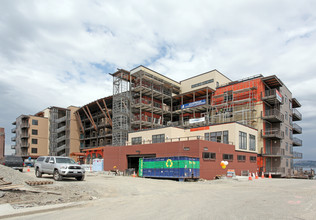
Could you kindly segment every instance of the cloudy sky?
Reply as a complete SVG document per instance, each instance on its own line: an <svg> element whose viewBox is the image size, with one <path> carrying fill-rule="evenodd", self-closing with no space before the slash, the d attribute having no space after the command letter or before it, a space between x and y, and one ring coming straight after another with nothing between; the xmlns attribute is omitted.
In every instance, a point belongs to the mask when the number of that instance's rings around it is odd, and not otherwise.
<svg viewBox="0 0 316 220"><path fill-rule="evenodd" d="M112 94L112 79L108 73L113 73L118 68L131 69L139 65L144 65L178 81L211 70L216 69L234 80L257 74L269 75L276 74L287 86L302 105L303 121L299 122L303 129L303 135L297 136L303 140L303 147L294 150L304 152L304 159L316 159L316 147L312 136L316 134L316 72L316 1L276 1L272 0L256 1L247 0L235 1L164 0L156 1L128 0L130 1L111 0L35 1L1 0L0 5L0 126L6 128L6 147L10 148L12 122L21 114L33 114L49 106L66 107L70 105L81 106L99 98Z"/></svg>

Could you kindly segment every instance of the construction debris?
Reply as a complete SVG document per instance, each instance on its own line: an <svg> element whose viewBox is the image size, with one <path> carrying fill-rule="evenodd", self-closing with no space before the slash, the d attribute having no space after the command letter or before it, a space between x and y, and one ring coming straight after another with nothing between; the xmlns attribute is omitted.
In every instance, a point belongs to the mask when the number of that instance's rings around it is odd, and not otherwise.
<svg viewBox="0 0 316 220"><path fill-rule="evenodd" d="M44 185L51 184L55 183L52 181L26 181L24 182L31 186L40 185Z"/></svg>

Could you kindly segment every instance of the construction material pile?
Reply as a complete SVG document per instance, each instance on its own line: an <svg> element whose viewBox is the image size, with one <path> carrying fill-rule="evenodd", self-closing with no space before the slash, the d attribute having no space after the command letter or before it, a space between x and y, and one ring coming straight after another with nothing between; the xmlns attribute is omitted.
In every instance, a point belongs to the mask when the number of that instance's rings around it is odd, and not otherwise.
<svg viewBox="0 0 316 220"><path fill-rule="evenodd" d="M4 180L8 182L12 182L12 184L21 184L26 186L28 185L24 182L27 181L34 181L38 180L37 178L30 176L27 175L17 170L12 169L12 168L1 165L0 166L0 177L3 177L3 181Z"/></svg>

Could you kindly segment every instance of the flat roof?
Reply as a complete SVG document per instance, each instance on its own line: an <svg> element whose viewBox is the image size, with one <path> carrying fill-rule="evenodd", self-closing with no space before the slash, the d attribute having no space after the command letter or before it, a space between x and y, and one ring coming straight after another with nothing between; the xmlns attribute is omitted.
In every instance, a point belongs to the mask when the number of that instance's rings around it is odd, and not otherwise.
<svg viewBox="0 0 316 220"><path fill-rule="evenodd" d="M214 71L218 72L220 74L229 80L232 81L231 79L230 79L226 76L220 72L216 69L213 69L213 70L203 73L196 75L180 81L180 83L184 81L189 80L193 78L195 78L203 75L206 74L210 73Z"/></svg>

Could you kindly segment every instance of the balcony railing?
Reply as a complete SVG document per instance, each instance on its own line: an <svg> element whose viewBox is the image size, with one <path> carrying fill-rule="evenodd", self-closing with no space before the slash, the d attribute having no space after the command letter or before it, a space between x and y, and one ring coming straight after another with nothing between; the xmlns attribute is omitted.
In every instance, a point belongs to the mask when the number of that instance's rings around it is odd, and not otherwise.
<svg viewBox="0 0 316 220"><path fill-rule="evenodd" d="M271 110L266 110L264 115L261 117L264 119L271 122L284 122L284 116L279 110L275 109L269 109Z"/></svg>
<svg viewBox="0 0 316 220"><path fill-rule="evenodd" d="M261 134L263 138L272 139L283 139L284 137L284 132L279 129L273 129L271 130L267 130L265 131L261 130Z"/></svg>
<svg viewBox="0 0 316 220"><path fill-rule="evenodd" d="M11 145L11 149L15 149L16 147L16 145Z"/></svg>
<svg viewBox="0 0 316 220"><path fill-rule="evenodd" d="M11 133L16 133L16 128L12 128L11 131Z"/></svg>
<svg viewBox="0 0 316 220"><path fill-rule="evenodd" d="M302 140L296 137L294 137L293 140L293 146L302 146Z"/></svg>
<svg viewBox="0 0 316 220"><path fill-rule="evenodd" d="M279 93L277 89L272 89L270 90L266 90L264 93L264 97L263 95L262 100L267 102L271 104L274 104L277 100L277 102L282 103L283 101L282 96L279 96Z"/></svg>
<svg viewBox="0 0 316 220"><path fill-rule="evenodd" d="M298 121L302 120L302 115L297 109L293 108L293 112L292 119L294 121Z"/></svg>
<svg viewBox="0 0 316 220"><path fill-rule="evenodd" d="M293 154L293 159L302 159L303 157L303 153L297 152L294 151Z"/></svg>
<svg viewBox="0 0 316 220"><path fill-rule="evenodd" d="M67 147L66 146L65 144L61 146L56 148L56 152L58 152L63 150Z"/></svg>
<svg viewBox="0 0 316 220"><path fill-rule="evenodd" d="M56 120L56 123L59 123L66 120L66 116L59 118Z"/></svg>
<svg viewBox="0 0 316 220"><path fill-rule="evenodd" d="M58 138L57 139L57 143L62 141L66 139L66 135L62 136Z"/></svg>
<svg viewBox="0 0 316 220"><path fill-rule="evenodd" d="M16 136L12 137L11 136L11 141L16 141Z"/></svg>
<svg viewBox="0 0 316 220"><path fill-rule="evenodd" d="M281 147L267 147L265 153L262 154L265 156L276 157L280 157L284 155L285 154L285 150L280 148Z"/></svg>
<svg viewBox="0 0 316 220"><path fill-rule="evenodd" d="M63 126L57 129L57 133L64 131L66 128L66 126Z"/></svg>
<svg viewBox="0 0 316 220"><path fill-rule="evenodd" d="M29 143L25 142L27 143L21 143L21 148L28 148L29 147Z"/></svg>
<svg viewBox="0 0 316 220"><path fill-rule="evenodd" d="M29 124L27 122L23 122L22 124L21 122L21 128L29 128Z"/></svg>
<svg viewBox="0 0 316 220"><path fill-rule="evenodd" d="M302 132L302 128L298 125L295 123L293 123L292 127L293 125L293 134L301 134Z"/></svg>
<svg viewBox="0 0 316 220"><path fill-rule="evenodd" d="M19 135L21 136L19 137L24 138L29 138L29 134L27 133L23 133Z"/></svg>

